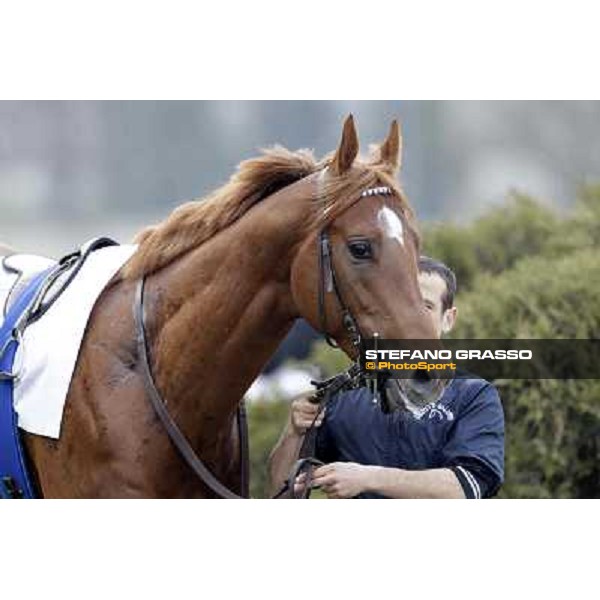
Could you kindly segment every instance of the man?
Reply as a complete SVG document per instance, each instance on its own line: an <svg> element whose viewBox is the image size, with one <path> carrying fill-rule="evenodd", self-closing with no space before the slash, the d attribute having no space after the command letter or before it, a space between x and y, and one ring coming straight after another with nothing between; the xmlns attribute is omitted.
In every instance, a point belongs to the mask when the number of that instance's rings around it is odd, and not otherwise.
<svg viewBox="0 0 600 600"><path fill-rule="evenodd" d="M496 494L503 480L504 472L504 417L497 390L485 380L458 374L448 383L440 399L424 406L405 405L405 409L385 414L372 400L371 392L366 388L344 392L335 396L314 424L319 427L315 456L326 464L314 470L312 486L318 486L331 498L487 498ZM452 330L458 313L454 303L456 280L453 272L444 264L427 257L421 257L419 281L422 296L439 337ZM269 470L273 488L278 489L286 479L295 461L305 434L318 412L318 407L305 397L292 402L289 422L270 457Z"/></svg>

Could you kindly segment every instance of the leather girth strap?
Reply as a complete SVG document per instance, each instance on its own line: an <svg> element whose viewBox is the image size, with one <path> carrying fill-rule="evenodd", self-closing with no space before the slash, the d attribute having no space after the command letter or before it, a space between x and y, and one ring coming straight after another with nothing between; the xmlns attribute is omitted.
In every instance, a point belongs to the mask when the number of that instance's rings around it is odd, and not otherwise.
<svg viewBox="0 0 600 600"><path fill-rule="evenodd" d="M134 303L134 315L136 327L136 338L138 353L143 371L143 379L147 395L154 409L169 437L187 464L201 481L214 493L221 498L230 499L242 499L243 497L233 492L225 486L215 477L198 456L182 432L169 413L154 382L151 365L150 365L144 324L145 320L145 313L143 299L145 278L142 277L137 284ZM247 478L244 464L247 458L243 450L246 445L245 439L240 439L242 470L243 475L242 490L247 494ZM239 411L237 419L241 419Z"/></svg>

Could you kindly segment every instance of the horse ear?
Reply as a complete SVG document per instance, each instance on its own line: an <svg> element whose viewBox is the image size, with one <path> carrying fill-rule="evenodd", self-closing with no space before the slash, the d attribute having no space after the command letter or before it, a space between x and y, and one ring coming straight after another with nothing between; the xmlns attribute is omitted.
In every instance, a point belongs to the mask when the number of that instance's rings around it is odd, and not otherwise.
<svg viewBox="0 0 600 600"><path fill-rule="evenodd" d="M353 116L350 114L346 119L344 123L341 141L339 146L332 160L331 169L335 175L341 175L347 171L352 165L359 151L359 144L358 137L354 122Z"/></svg>
<svg viewBox="0 0 600 600"><path fill-rule="evenodd" d="M380 157L382 162L389 167L392 173L396 173L399 169L401 165L402 143L402 136L400 131L400 127L397 120L393 120L390 129L389 133L386 139L382 144L380 148Z"/></svg>

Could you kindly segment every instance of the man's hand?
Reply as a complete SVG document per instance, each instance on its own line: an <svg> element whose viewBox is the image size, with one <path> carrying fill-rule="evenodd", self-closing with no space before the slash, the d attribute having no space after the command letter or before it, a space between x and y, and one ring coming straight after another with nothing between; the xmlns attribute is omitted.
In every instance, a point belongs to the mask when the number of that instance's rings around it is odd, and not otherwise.
<svg viewBox="0 0 600 600"><path fill-rule="evenodd" d="M271 492L276 493L286 481L292 468L295 463L306 432L313 423L317 427L322 425L325 409L319 414L320 406L308 400L314 397L314 392L308 392L294 399L291 404L289 420L276 445L271 452L268 463L269 476Z"/></svg>
<svg viewBox="0 0 600 600"><path fill-rule="evenodd" d="M465 498L464 492L460 483L452 470L445 468L419 470L413 471L395 468L365 465L347 462L336 462L319 467L313 471L312 484L313 488L319 486L332 499L350 498L365 492L374 492L388 498ZM304 473L296 479L296 491L301 490L306 481L306 474Z"/></svg>
<svg viewBox="0 0 600 600"><path fill-rule="evenodd" d="M363 492L367 489L367 479L371 469L367 466L348 462L336 462L319 467L314 471L313 476L312 483L314 487L319 486L327 494L328 498L333 499L351 498Z"/></svg>
<svg viewBox="0 0 600 600"><path fill-rule="evenodd" d="M312 396L302 396L294 400L291 404L290 425L294 433L298 436L303 436L309 428L314 423L315 427L320 426L324 416L325 408L319 415L316 421L315 420L320 408L318 404L314 403L309 400Z"/></svg>

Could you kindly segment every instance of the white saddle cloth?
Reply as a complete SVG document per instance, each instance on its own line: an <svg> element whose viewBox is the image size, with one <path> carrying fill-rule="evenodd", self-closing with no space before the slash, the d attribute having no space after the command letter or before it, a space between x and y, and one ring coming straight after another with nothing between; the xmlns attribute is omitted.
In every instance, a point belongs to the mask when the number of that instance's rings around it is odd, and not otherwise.
<svg viewBox="0 0 600 600"><path fill-rule="evenodd" d="M29 326L24 333L23 342L15 359L15 365L21 364L20 376L14 385L14 405L20 427L28 432L53 438L59 439L63 411L69 387L88 320L96 301L106 285L136 250L136 246L123 245L103 248L92 253L68 288L58 298L41 319ZM0 268L0 307L4 307L6 296L14 284L14 273L11 278ZM46 268L54 262L36 257L19 258L19 264L30 265L37 270ZM5 318L2 313L0 323Z"/></svg>

